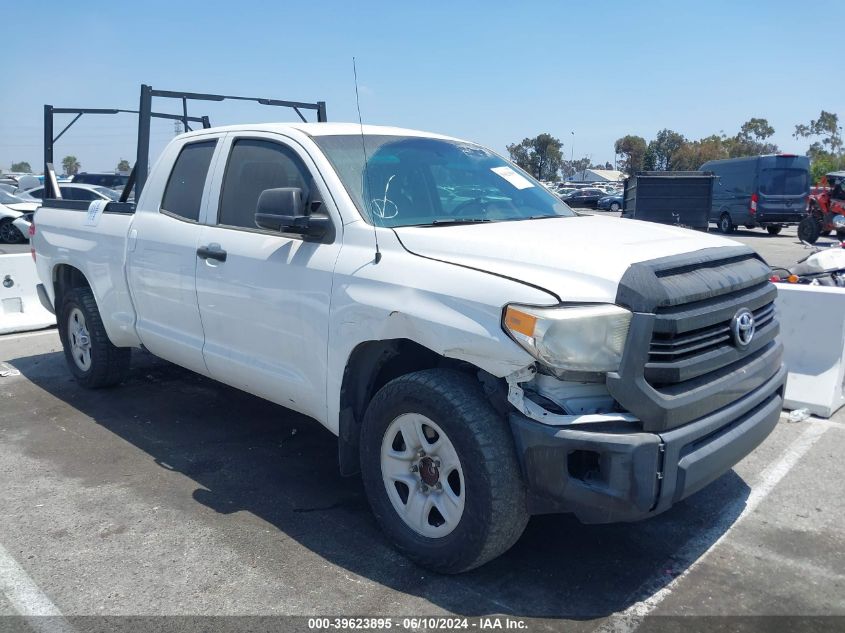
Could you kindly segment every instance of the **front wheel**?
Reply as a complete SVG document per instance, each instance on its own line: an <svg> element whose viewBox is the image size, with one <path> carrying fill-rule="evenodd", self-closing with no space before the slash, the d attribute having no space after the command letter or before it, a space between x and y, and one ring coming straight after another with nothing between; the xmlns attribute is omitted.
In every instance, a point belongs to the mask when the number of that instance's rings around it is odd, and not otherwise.
<svg viewBox="0 0 845 633"><path fill-rule="evenodd" d="M782 227L779 225L769 225L765 228L769 234L774 236L780 234Z"/></svg>
<svg viewBox="0 0 845 633"><path fill-rule="evenodd" d="M13 224L13 218L7 217L0 220L0 243L18 244L24 242L26 238L24 236Z"/></svg>
<svg viewBox="0 0 845 633"><path fill-rule="evenodd" d="M613 212L619 212L621 208L619 203L615 202L612 202L610 206L610 210Z"/></svg>
<svg viewBox="0 0 845 633"><path fill-rule="evenodd" d="M373 398L364 417L361 434L361 470L367 496L377 521L395 547L418 564L441 573L457 573L477 567L500 555L512 546L523 532L528 517L524 487L511 433L504 418L497 414L473 378L458 371L435 369L406 374L388 383Z"/></svg>
<svg viewBox="0 0 845 633"><path fill-rule="evenodd" d="M811 214L802 219L798 226L797 232L799 239L810 244L814 244L820 236L821 228L818 221Z"/></svg>
<svg viewBox="0 0 845 633"><path fill-rule="evenodd" d="M70 289L64 296L58 316L59 332L68 366L78 383L87 388L97 388L111 386L121 382L128 371L131 352L130 348L118 348L111 343L106 332L91 289L86 287Z"/></svg>

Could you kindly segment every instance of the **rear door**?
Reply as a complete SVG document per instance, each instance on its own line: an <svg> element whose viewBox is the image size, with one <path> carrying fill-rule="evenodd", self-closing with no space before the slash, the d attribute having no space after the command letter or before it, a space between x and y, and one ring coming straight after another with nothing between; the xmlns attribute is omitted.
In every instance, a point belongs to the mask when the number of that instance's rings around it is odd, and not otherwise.
<svg viewBox="0 0 845 633"><path fill-rule="evenodd" d="M200 245L216 252L225 252L225 257L197 259L197 296L205 335L204 358L211 376L223 382L324 421L326 417L326 368L329 312L333 271L340 247L341 222L325 186L309 156L299 144L278 134L257 133L230 133L224 149L225 170L212 191L208 224L202 229ZM260 229L253 220L261 191L281 187L297 187L303 189L303 199L321 200L321 210L331 217L335 228L333 241L308 241L301 236Z"/></svg>
<svg viewBox="0 0 845 633"><path fill-rule="evenodd" d="M757 214L759 222L798 222L804 215L810 186L808 157L798 156L768 156L761 158L758 177L758 197Z"/></svg>
<svg viewBox="0 0 845 633"><path fill-rule="evenodd" d="M205 140L199 137L167 150L178 154L171 172L163 184L151 178L134 216L127 242L127 277L137 316L136 330L143 344L154 354L191 370L207 374L202 352L204 338L196 294L197 250L203 228L200 222L206 206L206 195L218 142L216 138ZM160 195L151 190L159 187L163 189Z"/></svg>

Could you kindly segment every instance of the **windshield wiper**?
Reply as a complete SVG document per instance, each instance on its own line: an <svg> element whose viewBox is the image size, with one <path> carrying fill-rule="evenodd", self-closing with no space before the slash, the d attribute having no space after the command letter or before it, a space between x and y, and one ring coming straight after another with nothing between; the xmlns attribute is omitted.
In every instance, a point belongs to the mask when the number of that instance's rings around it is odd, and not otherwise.
<svg viewBox="0 0 845 633"><path fill-rule="evenodd" d="M460 224L468 224L488 222L492 222L492 220L488 218L448 218L446 219L435 219L429 224L418 225L421 226L448 225Z"/></svg>

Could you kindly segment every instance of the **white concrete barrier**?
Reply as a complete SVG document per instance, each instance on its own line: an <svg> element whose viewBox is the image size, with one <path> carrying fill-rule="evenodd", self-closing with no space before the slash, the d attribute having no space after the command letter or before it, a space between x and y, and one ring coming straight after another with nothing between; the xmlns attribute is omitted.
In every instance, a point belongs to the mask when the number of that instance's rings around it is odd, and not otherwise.
<svg viewBox="0 0 845 633"><path fill-rule="evenodd" d="M845 394L842 387L845 375L845 289L819 286L778 284L778 297L776 303L779 313L784 351L784 361L788 370L784 408L792 410L806 408L815 415L827 418L845 404Z"/></svg>
<svg viewBox="0 0 845 633"><path fill-rule="evenodd" d="M43 307L38 297L36 287L39 283L34 262L29 253L0 255L0 334L40 329L56 323L55 316Z"/></svg>

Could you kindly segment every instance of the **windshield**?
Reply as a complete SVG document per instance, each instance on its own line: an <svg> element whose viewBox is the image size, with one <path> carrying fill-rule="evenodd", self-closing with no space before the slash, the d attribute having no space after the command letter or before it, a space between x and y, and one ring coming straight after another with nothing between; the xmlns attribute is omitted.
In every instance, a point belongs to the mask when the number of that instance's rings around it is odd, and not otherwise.
<svg viewBox="0 0 845 633"><path fill-rule="evenodd" d="M760 193L764 195L807 195L809 188L809 175L807 169L787 168L766 168L761 170L760 183Z"/></svg>
<svg viewBox="0 0 845 633"><path fill-rule="evenodd" d="M13 195L2 189L0 189L0 204L14 204L23 203L27 202L27 201L15 195Z"/></svg>
<svg viewBox="0 0 845 633"><path fill-rule="evenodd" d="M541 217L570 217L576 214L538 182L490 151L473 144L429 138L379 135L314 136L315 141L329 159L359 210L369 222L388 227L529 219ZM364 143L366 147L367 162L364 170Z"/></svg>

